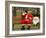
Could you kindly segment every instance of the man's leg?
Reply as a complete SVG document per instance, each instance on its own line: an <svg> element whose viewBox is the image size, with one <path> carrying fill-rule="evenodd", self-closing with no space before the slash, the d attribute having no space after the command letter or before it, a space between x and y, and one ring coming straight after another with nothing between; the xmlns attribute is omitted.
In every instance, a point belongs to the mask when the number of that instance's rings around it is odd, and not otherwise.
<svg viewBox="0 0 46 38"><path fill-rule="evenodd" d="M22 24L22 26L21 30L25 30L25 26L24 28L25 24Z"/></svg>
<svg viewBox="0 0 46 38"><path fill-rule="evenodd" d="M31 24L26 24L28 25L27 29L30 30L31 26Z"/></svg>

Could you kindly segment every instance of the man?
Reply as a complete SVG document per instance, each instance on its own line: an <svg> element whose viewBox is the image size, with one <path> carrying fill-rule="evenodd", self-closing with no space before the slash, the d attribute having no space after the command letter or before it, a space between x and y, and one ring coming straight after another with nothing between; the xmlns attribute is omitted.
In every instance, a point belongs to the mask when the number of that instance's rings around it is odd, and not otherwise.
<svg viewBox="0 0 46 38"><path fill-rule="evenodd" d="M32 18L33 16L30 11L24 11L26 12L21 15L25 18L22 20L21 19L21 23L23 27L26 23L28 26L27 30L28 29L31 29L29 28L31 23L32 23Z"/></svg>

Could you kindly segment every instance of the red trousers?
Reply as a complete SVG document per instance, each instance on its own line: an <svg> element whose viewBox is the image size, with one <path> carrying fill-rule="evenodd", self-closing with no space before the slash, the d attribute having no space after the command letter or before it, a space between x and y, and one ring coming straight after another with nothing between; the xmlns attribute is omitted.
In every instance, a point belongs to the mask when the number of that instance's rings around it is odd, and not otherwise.
<svg viewBox="0 0 46 38"><path fill-rule="evenodd" d="M31 24L31 21L27 19L28 20L25 19L23 20L21 20L21 24Z"/></svg>

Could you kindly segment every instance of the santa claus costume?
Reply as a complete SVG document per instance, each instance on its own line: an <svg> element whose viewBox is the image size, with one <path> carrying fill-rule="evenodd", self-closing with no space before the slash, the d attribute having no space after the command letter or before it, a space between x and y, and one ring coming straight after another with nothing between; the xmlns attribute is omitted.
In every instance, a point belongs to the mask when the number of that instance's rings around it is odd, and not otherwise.
<svg viewBox="0 0 46 38"><path fill-rule="evenodd" d="M25 18L21 20L21 24L31 24L32 22L33 15L31 14L23 13L23 15L21 15Z"/></svg>

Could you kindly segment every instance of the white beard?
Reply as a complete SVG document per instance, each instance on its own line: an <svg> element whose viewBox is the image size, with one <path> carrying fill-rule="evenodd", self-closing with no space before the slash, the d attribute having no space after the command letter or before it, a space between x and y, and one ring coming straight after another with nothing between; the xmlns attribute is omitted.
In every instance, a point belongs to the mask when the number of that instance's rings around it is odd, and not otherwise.
<svg viewBox="0 0 46 38"><path fill-rule="evenodd" d="M28 15L26 15L25 19L29 18L28 17Z"/></svg>

